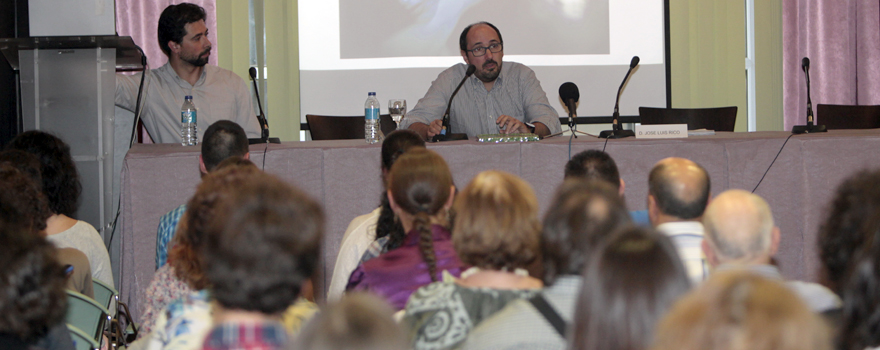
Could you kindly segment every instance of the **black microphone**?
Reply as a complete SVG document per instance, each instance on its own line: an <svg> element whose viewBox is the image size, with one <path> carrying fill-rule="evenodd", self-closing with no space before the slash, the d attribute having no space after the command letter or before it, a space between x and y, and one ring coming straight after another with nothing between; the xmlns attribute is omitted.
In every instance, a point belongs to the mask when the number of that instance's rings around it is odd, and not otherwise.
<svg viewBox="0 0 880 350"><path fill-rule="evenodd" d="M441 132L433 137L432 142L456 140L466 140L468 137L464 134L452 134L450 126L450 116L449 118L452 100L468 78L475 72L476 68L475 66L469 64L464 77L453 92L449 99L448 104L442 119L442 127Z"/></svg>
<svg viewBox="0 0 880 350"><path fill-rule="evenodd" d="M257 73L257 69L254 67L250 67L249 74L252 80L259 110L260 114L256 116L261 129L261 138L258 139L254 138L249 139L249 144L264 143L268 142L271 143L280 143L280 139L276 138L269 138L269 129L267 120L265 116L262 108L257 85L256 81Z"/></svg>
<svg viewBox="0 0 880 350"><path fill-rule="evenodd" d="M622 129L619 123L619 101L623 88L627 81L632 71L638 64L640 60L638 56L633 56L628 70L624 79L619 87L612 117L612 130L602 131L599 136L601 138L620 138L634 136L634 132L630 130L622 130Z"/></svg>
<svg viewBox="0 0 880 350"><path fill-rule="evenodd" d="M559 89L559 94L561 99L563 100L567 107L569 112L569 127L572 128L574 127L574 121L577 117L576 111L577 105L579 98L579 90L575 83L570 82L566 82L561 85Z"/></svg>
<svg viewBox="0 0 880 350"><path fill-rule="evenodd" d="M814 117L810 93L810 77L809 75L810 61L808 57L804 57L802 60L802 69L804 72L806 77L807 97L807 121L806 125L793 126L792 133L796 134L822 132L828 131L824 125L814 125Z"/></svg>

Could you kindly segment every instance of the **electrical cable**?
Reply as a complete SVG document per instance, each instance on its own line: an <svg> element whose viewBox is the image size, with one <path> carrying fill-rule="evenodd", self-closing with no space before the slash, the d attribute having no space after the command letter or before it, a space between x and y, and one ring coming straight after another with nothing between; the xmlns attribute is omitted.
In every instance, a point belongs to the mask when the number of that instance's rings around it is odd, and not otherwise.
<svg viewBox="0 0 880 350"><path fill-rule="evenodd" d="M790 134L786 139L782 145L771 163L759 181L751 192L752 193L754 193L763 180L764 178L772 167L781 152L784 148L788 141L794 134Z"/></svg>

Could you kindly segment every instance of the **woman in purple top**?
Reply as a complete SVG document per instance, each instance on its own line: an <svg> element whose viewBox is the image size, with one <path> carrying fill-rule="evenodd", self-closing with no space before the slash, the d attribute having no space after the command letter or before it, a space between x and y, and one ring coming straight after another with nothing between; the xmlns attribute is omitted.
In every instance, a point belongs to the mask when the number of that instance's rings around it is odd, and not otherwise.
<svg viewBox="0 0 880 350"><path fill-rule="evenodd" d="M416 148L408 151L395 162L386 178L388 191L389 204L407 233L398 247L391 247L379 256L360 265L350 276L347 290L368 290L382 296L397 309L403 309L410 295L418 288L441 279L440 272L445 270L454 276L459 277L463 266L453 248L448 223L448 210L452 206L455 190L450 171L442 157L431 150Z"/></svg>

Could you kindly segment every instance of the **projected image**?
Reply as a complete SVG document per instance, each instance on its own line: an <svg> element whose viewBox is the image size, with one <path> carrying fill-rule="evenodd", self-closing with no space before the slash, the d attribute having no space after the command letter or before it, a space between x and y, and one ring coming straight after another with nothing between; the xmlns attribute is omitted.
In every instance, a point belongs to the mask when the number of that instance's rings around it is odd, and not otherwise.
<svg viewBox="0 0 880 350"><path fill-rule="evenodd" d="M342 59L367 58L442 56L460 56L458 41L462 29L469 24L480 21L488 21L497 26L502 33L505 42L504 53L512 55L576 55L609 53L609 0L370 0L339 0L340 22L340 54Z"/></svg>

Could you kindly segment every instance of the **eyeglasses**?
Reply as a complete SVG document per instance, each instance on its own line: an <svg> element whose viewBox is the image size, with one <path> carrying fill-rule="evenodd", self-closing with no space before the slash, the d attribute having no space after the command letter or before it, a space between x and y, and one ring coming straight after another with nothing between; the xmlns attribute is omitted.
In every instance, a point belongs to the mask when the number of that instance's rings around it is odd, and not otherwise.
<svg viewBox="0 0 880 350"><path fill-rule="evenodd" d="M477 47L471 50L464 50L470 52L471 52L474 57L479 57L485 54L487 49L493 53L497 53L502 51L503 47L502 43L493 43L486 47Z"/></svg>

